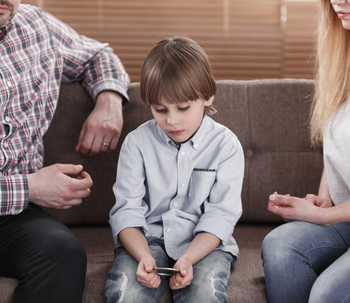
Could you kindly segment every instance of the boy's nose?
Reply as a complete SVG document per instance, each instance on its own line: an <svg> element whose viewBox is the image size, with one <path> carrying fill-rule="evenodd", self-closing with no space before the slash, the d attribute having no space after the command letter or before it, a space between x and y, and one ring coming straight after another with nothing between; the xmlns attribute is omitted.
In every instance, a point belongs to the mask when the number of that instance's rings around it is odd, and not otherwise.
<svg viewBox="0 0 350 303"><path fill-rule="evenodd" d="M178 118L177 120L176 115L172 114L169 113L167 116L167 124L169 125L173 125L178 123Z"/></svg>

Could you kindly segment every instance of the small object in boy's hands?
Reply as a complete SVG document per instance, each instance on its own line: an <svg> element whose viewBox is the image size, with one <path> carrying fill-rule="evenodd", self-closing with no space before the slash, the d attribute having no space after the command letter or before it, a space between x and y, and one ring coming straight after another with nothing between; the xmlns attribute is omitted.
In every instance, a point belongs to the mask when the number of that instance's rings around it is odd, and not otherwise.
<svg viewBox="0 0 350 303"><path fill-rule="evenodd" d="M180 270L172 268L160 267L155 267L153 270L160 276L173 276L175 274L180 272Z"/></svg>

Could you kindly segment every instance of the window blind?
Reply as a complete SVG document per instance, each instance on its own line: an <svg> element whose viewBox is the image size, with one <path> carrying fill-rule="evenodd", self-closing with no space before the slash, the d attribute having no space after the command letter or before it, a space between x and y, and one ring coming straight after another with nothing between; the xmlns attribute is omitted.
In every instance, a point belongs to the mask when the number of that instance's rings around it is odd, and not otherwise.
<svg viewBox="0 0 350 303"><path fill-rule="evenodd" d="M312 5L305 5L306 2L315 2L315 0L293 1L271 0L129 0L25 0L21 2L39 6L75 29L78 33L103 42L108 42L122 61L133 82L138 81L141 67L144 59L149 50L161 39L176 35L185 35L195 40L204 48L210 59L215 79L252 79L292 77L307 78L314 77L305 66L312 67L312 63L309 59L313 50L313 30L310 25L315 18ZM287 21L283 23L283 8L287 8ZM303 30L303 25L299 21L306 22L307 30Z"/></svg>
<svg viewBox="0 0 350 303"><path fill-rule="evenodd" d="M317 4L315 0L285 0L284 4L286 12L286 23L284 29L284 59L283 57L284 67L282 77L285 78L314 78L315 54L315 44L317 24Z"/></svg>

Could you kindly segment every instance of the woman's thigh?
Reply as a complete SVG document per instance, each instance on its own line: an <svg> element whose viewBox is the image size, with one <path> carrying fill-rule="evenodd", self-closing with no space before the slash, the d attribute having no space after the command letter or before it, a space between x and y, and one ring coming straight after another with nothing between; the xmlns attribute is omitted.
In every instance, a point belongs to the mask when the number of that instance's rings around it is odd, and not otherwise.
<svg viewBox="0 0 350 303"><path fill-rule="evenodd" d="M350 277L350 251L348 250L342 255L328 267L322 273L316 280L311 290L309 301L309 303L330 303L328 302L336 303L340 303L350 302L350 289L349 285Z"/></svg>
<svg viewBox="0 0 350 303"><path fill-rule="evenodd" d="M263 242L262 250L262 254L268 298L270 302L307 302L310 294L311 289L318 276L339 257L346 252L350 244L350 223L345 223L337 224L330 226L318 225L305 222L296 221L281 225L266 236Z"/></svg>

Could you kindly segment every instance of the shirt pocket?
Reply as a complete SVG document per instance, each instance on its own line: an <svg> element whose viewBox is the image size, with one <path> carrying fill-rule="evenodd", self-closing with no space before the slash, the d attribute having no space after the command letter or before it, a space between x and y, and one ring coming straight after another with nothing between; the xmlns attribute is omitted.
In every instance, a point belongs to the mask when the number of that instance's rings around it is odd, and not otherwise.
<svg viewBox="0 0 350 303"><path fill-rule="evenodd" d="M216 179L216 171L202 170L194 170L192 173L190 180L189 195L192 199L198 202L202 203L207 199L210 194L211 190Z"/></svg>

